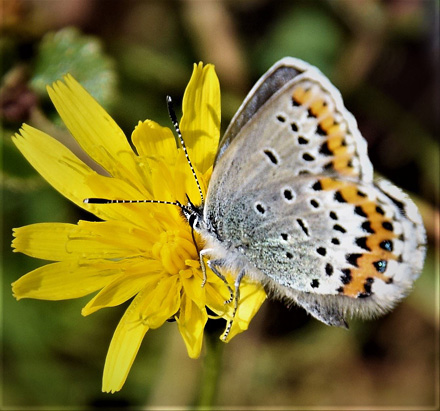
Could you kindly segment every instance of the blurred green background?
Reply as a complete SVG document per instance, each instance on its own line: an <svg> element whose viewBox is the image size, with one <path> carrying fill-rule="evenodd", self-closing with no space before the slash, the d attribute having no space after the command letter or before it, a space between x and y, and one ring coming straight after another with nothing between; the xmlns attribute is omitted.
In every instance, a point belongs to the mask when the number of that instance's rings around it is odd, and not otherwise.
<svg viewBox="0 0 440 411"><path fill-rule="evenodd" d="M413 407L418 410L438 405L438 345L439 125L439 2L427 0L383 0L275 1L267 0L213 1L1 0L0 17L2 156L3 257L2 262L2 409L55 408L191 407L206 402L219 406L312 408L334 407ZM351 321L349 331L328 327L307 317L302 310L275 302L265 303L248 330L226 346L216 342L223 325L215 323L200 360L190 360L174 323L147 334L124 388L114 395L100 393L102 371L109 342L125 306L101 311L84 319L79 312L89 298L58 302L26 300L15 302L9 284L30 270L44 263L10 252L11 228L44 221L71 222L93 218L70 204L40 178L15 149L9 138L25 121L70 143L46 95L45 86L70 71L108 110L129 137L137 121L150 118L169 126L164 96L171 93L178 107L194 62L215 63L222 90L222 125L223 131L251 85L278 59L288 55L302 58L319 67L342 92L347 108L356 116L376 171L409 192L420 208L428 231L429 248L425 268L411 295L390 314L372 322ZM214 369L218 369L218 385L211 394L203 391L204 383Z"/></svg>

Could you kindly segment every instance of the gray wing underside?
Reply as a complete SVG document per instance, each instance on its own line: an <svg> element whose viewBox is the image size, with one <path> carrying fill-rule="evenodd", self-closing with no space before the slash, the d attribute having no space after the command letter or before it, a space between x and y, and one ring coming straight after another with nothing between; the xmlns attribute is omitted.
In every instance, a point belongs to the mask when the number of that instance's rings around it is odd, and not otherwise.
<svg viewBox="0 0 440 411"><path fill-rule="evenodd" d="M303 61L291 58L287 58L278 62L256 83L243 102L231 121L225 133L222 137L219 144L219 149L217 155L217 160L221 157L226 149L239 132L254 116L261 107L279 90L287 83L305 71L310 66Z"/></svg>
<svg viewBox="0 0 440 411"><path fill-rule="evenodd" d="M220 142L215 167L222 169L231 167L231 159L224 160L226 151L231 152L240 151L246 158L249 169L240 164L240 169L245 174L253 170L254 163L248 155L266 148L273 148L273 152L283 167L288 167L296 175L307 172L319 174L331 168L333 172L340 173L369 182L373 180L373 169L367 154L367 146L357 127L356 119L345 108L340 93L318 69L301 60L289 57L279 61L261 77L249 93L235 115ZM325 136L319 126L329 120L329 116L340 128L338 133L343 139L344 150L334 148L336 134L327 132ZM312 98L297 107L293 106L292 94L298 87L310 90ZM310 104L319 99L323 100L327 106L327 114L322 114L315 117L310 114ZM331 167L331 163L341 162L341 156L348 157L347 163L351 166L351 170ZM224 166L217 167L223 161Z"/></svg>
<svg viewBox="0 0 440 411"><path fill-rule="evenodd" d="M235 116L222 139L208 190L204 211L205 219L214 223L220 240L232 253L236 250L271 283L275 294L297 302L314 316L329 325L346 326L344 318L347 313L370 315L390 308L404 293L421 270L420 265L423 261L423 250L417 256L415 266L406 260L423 241L423 227L416 229L413 222L405 220L395 203L379 188L373 184L373 169L367 154L367 146L357 127L355 119L345 108L340 94L321 72L301 60L286 58L274 65L259 81L249 94ZM347 257L347 249L352 254L366 252L355 242L367 234L362 227L365 217L354 212L356 205L335 200L335 191L313 190L316 181L329 176L361 187L372 201L380 201L389 218L394 219L397 230L415 238L412 243L395 240L394 249L403 255L402 280L381 296L383 282L377 281L373 288L379 298L354 299L340 294L340 288L344 281L344 270L351 267ZM298 102L292 97L305 89L310 96ZM389 270L390 275L396 271L395 267ZM332 122L329 128L328 117Z"/></svg>
<svg viewBox="0 0 440 411"><path fill-rule="evenodd" d="M295 301L311 314L328 325L346 327L345 316L349 314L368 316L387 311L399 300L404 297L421 271L423 265L425 236L423 226L413 203L400 190L386 181L379 186L355 182L365 204L379 205L384 220L393 223L393 234L389 236L392 245L393 257L377 247L366 252L367 237L372 235L370 217L365 215L356 204L341 200L337 190L318 190L316 184L329 176L302 176L292 179L289 172L282 172L277 175L277 182L273 184L263 179L241 188L219 203L208 208L208 218L215 223L220 240L225 242L232 254L236 251L249 262L248 274L265 283L277 297ZM358 273L356 257L371 253L371 262ZM382 271L376 261L386 261L387 269ZM339 183L351 186L354 181L339 179ZM344 287L351 287L354 294L346 295ZM385 230L380 236L389 234Z"/></svg>

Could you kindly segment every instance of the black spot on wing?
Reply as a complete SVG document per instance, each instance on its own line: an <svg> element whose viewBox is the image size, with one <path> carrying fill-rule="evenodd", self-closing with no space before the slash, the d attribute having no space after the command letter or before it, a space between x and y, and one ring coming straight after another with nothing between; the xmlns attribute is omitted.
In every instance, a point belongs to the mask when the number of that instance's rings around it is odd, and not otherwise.
<svg viewBox="0 0 440 411"><path fill-rule="evenodd" d="M339 202L342 203L346 203L346 201L343 196L341 192L340 191L336 191L334 195L334 199Z"/></svg>
<svg viewBox="0 0 440 411"><path fill-rule="evenodd" d="M361 228L365 231L369 233L373 234L376 232L372 229L370 221L364 221L366 222L362 223Z"/></svg>
<svg viewBox="0 0 440 411"><path fill-rule="evenodd" d="M293 193L290 189L286 189L283 191L283 195L286 200L290 201L294 198Z"/></svg>
<svg viewBox="0 0 440 411"><path fill-rule="evenodd" d="M333 227L333 229L342 233L346 233L346 231L343 227L338 224L335 224Z"/></svg>
<svg viewBox="0 0 440 411"><path fill-rule="evenodd" d="M392 252L393 250L393 245L392 241L388 240L383 240L379 245L381 248L387 251Z"/></svg>
<svg viewBox="0 0 440 411"><path fill-rule="evenodd" d="M372 295L372 291L371 287L374 281L374 278L370 277L369 277L365 280L364 287L364 292L358 294L357 298L366 298Z"/></svg>
<svg viewBox="0 0 440 411"><path fill-rule="evenodd" d="M371 249L367 244L367 238L369 237L358 237L360 238L356 238L355 242L359 247L364 249L368 251L371 251Z"/></svg>
<svg viewBox="0 0 440 411"><path fill-rule="evenodd" d="M302 156L302 158L306 161L310 162L315 160L315 159L312 155L308 153L304 153Z"/></svg>
<svg viewBox="0 0 440 411"><path fill-rule="evenodd" d="M385 215L385 211L379 206L376 206L376 212L382 215Z"/></svg>
<svg viewBox="0 0 440 411"><path fill-rule="evenodd" d="M352 281L352 277L351 270L349 269L342 269L341 272L343 273L340 278L343 284L348 284Z"/></svg>
<svg viewBox="0 0 440 411"><path fill-rule="evenodd" d="M316 129L316 133L321 136L326 136L327 134L321 126L321 125L318 124L317 128Z"/></svg>
<svg viewBox="0 0 440 411"><path fill-rule="evenodd" d="M276 117L279 122L284 123L286 120L284 116L283 115L279 115Z"/></svg>
<svg viewBox="0 0 440 411"><path fill-rule="evenodd" d="M367 215L363 210L361 206L356 206L354 210L356 214L363 217L367 217Z"/></svg>
<svg viewBox="0 0 440 411"><path fill-rule="evenodd" d="M256 203L255 205L255 209L258 213L262 215L265 214L266 210L266 209L263 204L259 203Z"/></svg>
<svg viewBox="0 0 440 411"><path fill-rule="evenodd" d="M265 149L263 152L271 162L272 164L277 165L279 161L275 153L272 151L268 149Z"/></svg>
<svg viewBox="0 0 440 411"><path fill-rule="evenodd" d="M394 228L392 223L386 221L382 223L382 227L386 230L391 231L393 231Z"/></svg>
<svg viewBox="0 0 440 411"><path fill-rule="evenodd" d="M323 256L325 256L327 254L327 250L323 247L318 247L316 250L317 253Z"/></svg>
<svg viewBox="0 0 440 411"><path fill-rule="evenodd" d="M325 156L332 156L333 154L333 152L329 149L328 144L328 142L324 142L321 146L319 150L319 153Z"/></svg>
<svg viewBox="0 0 440 411"><path fill-rule="evenodd" d="M330 276L332 275L334 270L332 265L328 263L327 263L325 267L325 269L326 275Z"/></svg>
<svg viewBox="0 0 440 411"><path fill-rule="evenodd" d="M380 273L384 273L386 271L387 265L387 261L385 260L380 260L373 263L373 264L376 270Z"/></svg>
<svg viewBox="0 0 440 411"><path fill-rule="evenodd" d="M352 265L356 267L358 267L358 265L357 261L362 255L363 254L354 253L350 253L352 254L347 254L345 257L347 262Z"/></svg>
<svg viewBox="0 0 440 411"><path fill-rule="evenodd" d="M335 212L333 211L332 210L329 214L330 218L334 220L338 220L338 218Z"/></svg>
<svg viewBox="0 0 440 411"><path fill-rule="evenodd" d="M297 219L297 222L300 227L307 236L309 236L309 232L308 229L305 224L303 220L301 219Z"/></svg>
<svg viewBox="0 0 440 411"><path fill-rule="evenodd" d="M320 181L319 180L315 182L312 186L313 190L317 191L321 191L322 189L322 185Z"/></svg>

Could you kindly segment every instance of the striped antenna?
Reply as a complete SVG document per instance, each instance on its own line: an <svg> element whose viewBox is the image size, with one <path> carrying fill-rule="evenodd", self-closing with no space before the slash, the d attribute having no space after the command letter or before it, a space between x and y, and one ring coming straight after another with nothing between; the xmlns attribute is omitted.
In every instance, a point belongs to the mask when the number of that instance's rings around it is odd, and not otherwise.
<svg viewBox="0 0 440 411"><path fill-rule="evenodd" d="M82 203L91 204L101 204L124 203L152 203L161 204L174 205L179 207L182 209L186 209L186 207L181 204L181 203L177 201L175 202L156 200L119 200L115 199L95 198L85 198Z"/></svg>
<svg viewBox="0 0 440 411"><path fill-rule="evenodd" d="M201 187L190 159L187 150L186 146L181 133L175 112L173 106L172 100L169 94L166 98L168 110L169 115L178 136L181 145L183 149L188 163L198 188L202 203L204 203L204 199Z"/></svg>

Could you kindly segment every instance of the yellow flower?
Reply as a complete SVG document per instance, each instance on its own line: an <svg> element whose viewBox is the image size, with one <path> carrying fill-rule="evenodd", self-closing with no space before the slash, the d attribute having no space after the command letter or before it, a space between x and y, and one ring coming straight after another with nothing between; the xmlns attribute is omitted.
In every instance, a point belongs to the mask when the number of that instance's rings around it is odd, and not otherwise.
<svg viewBox="0 0 440 411"><path fill-rule="evenodd" d="M97 197L112 199L159 200L187 203L187 196L196 204L200 204L200 194L182 149L178 146L171 130L152 121L139 122L132 135L134 152L121 129L97 102L70 75L47 88L50 97L66 126L82 148L104 171L101 175L83 162L57 140L25 123L13 139L17 147L38 172L58 191L76 204L99 217L101 222L80 221L76 224L50 223L35 224L15 229L14 250L36 258L54 261L25 275L12 284L16 299L28 298L58 300L75 298L99 291L81 311L85 316L102 308L116 306L133 298L114 333L106 359L103 377L103 391L112 392L121 390L146 331L160 327L169 318L175 319L190 357L197 358L201 351L204 328L208 318L207 308L228 321L232 320L233 304L225 304L231 295L225 283L208 269L206 286L201 287L203 277L197 249L203 249L203 242L192 230L177 206L160 204L84 204L83 199ZM220 124L220 89L213 65L199 63L194 70L184 95L180 127L204 195L205 195L218 145ZM266 297L262 287L244 279L240 287L241 297L228 340L246 328ZM229 283L233 284L234 273L225 273Z"/></svg>

